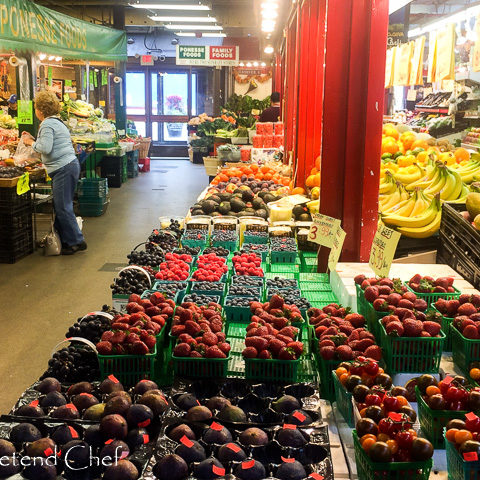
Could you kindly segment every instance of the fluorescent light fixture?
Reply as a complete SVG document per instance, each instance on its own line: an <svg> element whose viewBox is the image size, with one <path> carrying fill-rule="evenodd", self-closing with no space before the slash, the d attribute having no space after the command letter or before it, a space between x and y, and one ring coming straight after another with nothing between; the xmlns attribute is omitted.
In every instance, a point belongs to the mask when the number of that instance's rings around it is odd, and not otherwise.
<svg viewBox="0 0 480 480"><path fill-rule="evenodd" d="M477 5L456 13L452 15L427 25L409 30L408 35L409 38L415 37L429 32L439 30L443 28L452 23L456 24L470 19L480 13L480 5Z"/></svg>
<svg viewBox="0 0 480 480"><path fill-rule="evenodd" d="M42 53L38 55L38 57L40 61L42 61L46 59L46 54Z"/></svg>
<svg viewBox="0 0 480 480"><path fill-rule="evenodd" d="M226 34L221 32L201 32L202 36L203 37L218 38L222 37L226 37ZM175 35L181 37L196 37L196 33L194 32L175 32L174 36Z"/></svg>
<svg viewBox="0 0 480 480"><path fill-rule="evenodd" d="M202 22L209 23L214 23L218 20L214 17L194 17L172 16L150 16L150 19L161 22L189 22L204 23Z"/></svg>
<svg viewBox="0 0 480 480"><path fill-rule="evenodd" d="M166 4L154 3L148 4L134 3L130 3L129 5L136 8L156 10L183 10L187 11L194 10L210 10L210 7L206 5L194 4L179 4L181 5L173 4Z"/></svg>
<svg viewBox="0 0 480 480"><path fill-rule="evenodd" d="M277 1L271 0L267 0L267 1L261 4L261 8L264 9L277 9L278 7L278 3L275 2Z"/></svg>
<svg viewBox="0 0 480 480"><path fill-rule="evenodd" d="M252 63L251 62L247 62L246 67L252 67Z"/></svg>
<svg viewBox="0 0 480 480"><path fill-rule="evenodd" d="M261 65L262 67L266 67L266 63L264 62L262 62Z"/></svg>
<svg viewBox="0 0 480 480"><path fill-rule="evenodd" d="M275 28L275 21L271 20L263 20L262 23L261 30L264 32L273 32Z"/></svg>
<svg viewBox="0 0 480 480"><path fill-rule="evenodd" d="M57 56L56 58L55 56L55 61L59 62L63 59L62 58L61 56Z"/></svg>
<svg viewBox="0 0 480 480"><path fill-rule="evenodd" d="M262 10L262 12L261 14L263 19L276 19L278 16L278 12L274 10Z"/></svg>
<svg viewBox="0 0 480 480"><path fill-rule="evenodd" d="M53 55L48 57L48 61L53 61L55 58L55 56Z"/></svg>
<svg viewBox="0 0 480 480"><path fill-rule="evenodd" d="M264 53L269 54L271 54L275 51L274 50L273 46L269 45L265 47L264 52Z"/></svg>
<svg viewBox="0 0 480 480"><path fill-rule="evenodd" d="M164 27L170 30L194 30L203 31L201 30L210 31L219 31L223 30L223 26L213 25L201 25L173 24L169 24Z"/></svg>
<svg viewBox="0 0 480 480"><path fill-rule="evenodd" d="M389 3L389 14L391 14L408 4L412 2L414 0L390 0Z"/></svg>
<svg viewBox="0 0 480 480"><path fill-rule="evenodd" d="M254 63L253 61L253 66L256 67L260 66L259 65L259 64L256 60Z"/></svg>

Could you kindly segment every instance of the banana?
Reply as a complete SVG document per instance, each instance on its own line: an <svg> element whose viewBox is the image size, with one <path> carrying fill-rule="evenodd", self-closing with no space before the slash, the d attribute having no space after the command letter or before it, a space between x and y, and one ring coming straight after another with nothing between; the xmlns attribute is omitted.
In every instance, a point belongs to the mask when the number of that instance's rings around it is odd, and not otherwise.
<svg viewBox="0 0 480 480"><path fill-rule="evenodd" d="M380 194L389 194L393 193L396 189L396 184L394 179L391 173L388 170L385 177L380 184L379 191Z"/></svg>
<svg viewBox="0 0 480 480"><path fill-rule="evenodd" d="M470 192L470 190L467 185L463 184L462 183L462 188L460 194L458 198L453 200L449 200L446 202L451 203L456 203L458 204L465 203L467 197Z"/></svg>
<svg viewBox="0 0 480 480"><path fill-rule="evenodd" d="M395 214L403 216L408 217L410 216L416 204L417 198L415 194L406 201L401 208L388 212Z"/></svg>
<svg viewBox="0 0 480 480"><path fill-rule="evenodd" d="M447 180L446 181L445 186L440 192L440 196L441 200L447 200L451 199L453 200L459 197L462 187L463 183L459 174L455 171L451 171L447 168L446 172L447 176Z"/></svg>
<svg viewBox="0 0 480 480"><path fill-rule="evenodd" d="M411 191L418 187L423 189L428 187L437 177L439 173L439 168L436 164L435 167L427 166L426 173L424 177L418 180L407 185L406 188L407 190Z"/></svg>
<svg viewBox="0 0 480 480"><path fill-rule="evenodd" d="M416 168L415 172L414 172L410 174L404 174L397 172L394 174L394 178L398 181L405 185L407 185L419 180L423 177L424 173L424 171L419 165L415 163L414 165Z"/></svg>
<svg viewBox="0 0 480 480"><path fill-rule="evenodd" d="M420 214L413 216L409 217L405 217L398 215L394 214L383 216L382 219L383 222L388 225L402 227L415 228L422 227L427 225L433 221L437 213L440 208L440 200L438 195L433 200L430 205L425 211Z"/></svg>
<svg viewBox="0 0 480 480"><path fill-rule="evenodd" d="M430 195L435 195L441 191L445 185L445 184L447 180L447 174L445 170L445 167L441 167L438 176L434 182L432 179L432 182L430 186L424 190L425 194Z"/></svg>
<svg viewBox="0 0 480 480"><path fill-rule="evenodd" d="M431 204L431 200L427 199L421 190L416 190L417 194L417 199L413 209L412 212L410 212L409 216L412 217L422 214L430 205Z"/></svg>
<svg viewBox="0 0 480 480"><path fill-rule="evenodd" d="M407 200L404 200L397 204L392 207L390 207L387 209L383 208L379 208L379 210L380 212L385 214L388 213L398 213L398 211L404 207L410 200L411 199Z"/></svg>
<svg viewBox="0 0 480 480"><path fill-rule="evenodd" d="M459 172L461 178L463 182L467 184L472 183L475 179L475 178L480 172L479 168L475 170L470 171L472 172L466 173Z"/></svg>
<svg viewBox="0 0 480 480"><path fill-rule="evenodd" d="M441 222L441 218L442 214L441 210L438 210L433 220L428 224L422 227L415 228L405 227L400 227L396 230L402 234L402 235L413 238L428 238L437 233L440 228Z"/></svg>
<svg viewBox="0 0 480 480"><path fill-rule="evenodd" d="M394 193L390 195L386 201L382 203L381 204L382 209L388 209L396 205L400 202L402 201L401 194L400 190L398 188Z"/></svg>

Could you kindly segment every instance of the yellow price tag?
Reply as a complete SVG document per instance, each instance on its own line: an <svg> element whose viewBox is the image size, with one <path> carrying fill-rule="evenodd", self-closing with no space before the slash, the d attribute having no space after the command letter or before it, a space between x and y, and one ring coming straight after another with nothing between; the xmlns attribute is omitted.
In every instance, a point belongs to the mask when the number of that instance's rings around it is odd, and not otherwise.
<svg viewBox="0 0 480 480"><path fill-rule="evenodd" d="M331 248L337 231L340 227L341 221L337 219L321 214L313 214L313 222L309 232L308 239L310 241L326 247Z"/></svg>
<svg viewBox="0 0 480 480"><path fill-rule="evenodd" d="M380 222L379 222L376 233L373 240L370 255L369 265L375 273L377 275L381 277L387 277L389 273L401 234L387 227Z"/></svg>
<svg viewBox="0 0 480 480"><path fill-rule="evenodd" d="M106 106L106 102L104 100L100 100L99 102L99 106L101 107L105 107Z"/></svg>
<svg viewBox="0 0 480 480"><path fill-rule="evenodd" d="M29 173L25 172L19 179L17 183L17 195L21 195L29 191L30 190L29 179Z"/></svg>
<svg viewBox="0 0 480 480"><path fill-rule="evenodd" d="M328 263L328 267L331 272L335 270L341 254L344 242L346 236L346 232L340 227L339 227L336 232L331 249L329 254Z"/></svg>

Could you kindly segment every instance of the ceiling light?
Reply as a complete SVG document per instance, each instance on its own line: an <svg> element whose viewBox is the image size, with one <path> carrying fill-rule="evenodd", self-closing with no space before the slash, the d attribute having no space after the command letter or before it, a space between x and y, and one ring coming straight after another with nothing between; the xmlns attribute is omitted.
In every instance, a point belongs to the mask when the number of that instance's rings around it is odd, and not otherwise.
<svg viewBox="0 0 480 480"><path fill-rule="evenodd" d="M251 62L247 62L246 66L248 67L252 67L252 63Z"/></svg>
<svg viewBox="0 0 480 480"><path fill-rule="evenodd" d="M271 20L263 20L262 22L262 26L261 28L263 32L273 32L275 28L275 21Z"/></svg>
<svg viewBox="0 0 480 480"><path fill-rule="evenodd" d="M271 0L270 0L261 4L261 8L265 10L266 9L276 9L278 8L278 4L275 2Z"/></svg>
<svg viewBox="0 0 480 480"><path fill-rule="evenodd" d="M262 67L266 67L266 63L264 62L262 62L261 65Z"/></svg>
<svg viewBox="0 0 480 480"><path fill-rule="evenodd" d="M269 45L265 47L264 52L264 53L269 54L271 54L275 51L274 50L273 46Z"/></svg>
<svg viewBox="0 0 480 480"><path fill-rule="evenodd" d="M196 30L200 31L205 30L215 31L219 31L223 30L223 26L213 25L188 25L184 24L178 25L169 24L164 27L170 30Z"/></svg>
<svg viewBox="0 0 480 480"><path fill-rule="evenodd" d="M181 5L173 4L166 4L154 3L150 4L130 3L129 5L136 8L158 10L187 10L185 11L194 10L211 10L209 6L205 5L195 4L185 4Z"/></svg>
<svg viewBox="0 0 480 480"><path fill-rule="evenodd" d="M38 55L38 57L40 61L41 61L45 60L46 56L46 54L42 53Z"/></svg>
<svg viewBox="0 0 480 480"><path fill-rule="evenodd" d="M202 37L218 38L222 37L226 37L226 34L221 32L200 32ZM175 32L175 34L174 35L182 37L196 37L198 33L194 32Z"/></svg>
<svg viewBox="0 0 480 480"><path fill-rule="evenodd" d="M266 10L262 10L262 18L265 19L276 19L278 16L278 12L274 10L270 10L268 11Z"/></svg>
<svg viewBox="0 0 480 480"><path fill-rule="evenodd" d="M49 61L53 61L55 58L55 56L53 55L51 56L49 56L48 59Z"/></svg>
<svg viewBox="0 0 480 480"><path fill-rule="evenodd" d="M62 58L61 56L57 56L56 58L55 56L55 61L58 62L59 62L63 59Z"/></svg>
<svg viewBox="0 0 480 480"><path fill-rule="evenodd" d="M259 65L259 64L256 60L254 63L253 61L253 66L256 67L260 66Z"/></svg>
<svg viewBox="0 0 480 480"><path fill-rule="evenodd" d="M240 62L239 65L240 67L244 67L245 66L243 62Z"/></svg>
<svg viewBox="0 0 480 480"><path fill-rule="evenodd" d="M161 22L194 22L203 23L201 22L210 23L214 23L218 20L214 17L193 17L171 16L150 16L150 19Z"/></svg>

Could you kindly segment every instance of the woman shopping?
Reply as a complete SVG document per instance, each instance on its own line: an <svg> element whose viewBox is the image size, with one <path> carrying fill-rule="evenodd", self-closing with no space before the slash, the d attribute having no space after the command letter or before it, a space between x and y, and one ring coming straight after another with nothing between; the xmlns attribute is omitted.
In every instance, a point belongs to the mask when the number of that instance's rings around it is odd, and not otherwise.
<svg viewBox="0 0 480 480"><path fill-rule="evenodd" d="M62 243L61 255L71 255L80 250L86 250L87 245L79 228L73 208L73 200L80 173L80 165L76 157L68 129L58 116L61 106L54 92L42 91L35 97L35 114L41 123L36 141L30 134L23 132L22 139L25 144L33 147L34 151L40 153L48 174L52 179L53 202L56 216L55 221L55 226L60 236Z"/></svg>

